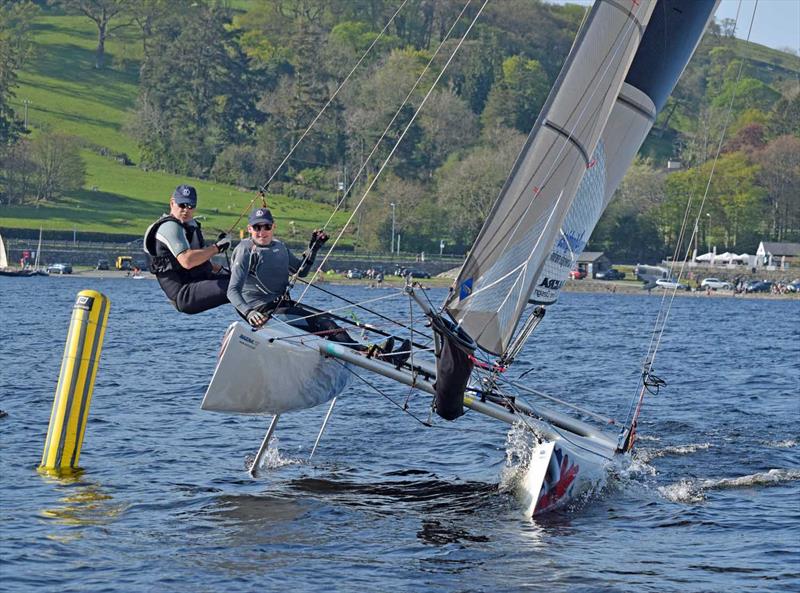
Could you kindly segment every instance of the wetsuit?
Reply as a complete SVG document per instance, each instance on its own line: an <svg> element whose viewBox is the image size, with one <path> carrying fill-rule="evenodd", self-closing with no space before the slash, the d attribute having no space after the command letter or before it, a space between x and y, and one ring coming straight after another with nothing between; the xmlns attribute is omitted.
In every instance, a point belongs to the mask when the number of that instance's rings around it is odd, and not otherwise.
<svg viewBox="0 0 800 593"><path fill-rule="evenodd" d="M192 220L184 224L172 216L165 216L149 228L145 236L145 251L152 256L150 270L156 276L163 291L179 312L194 314L214 308L228 302L227 291L230 278L227 274L214 273L210 260L191 269L182 268L176 257L189 249L200 249L205 246L199 222Z"/></svg>
<svg viewBox="0 0 800 593"><path fill-rule="evenodd" d="M362 346L355 341L328 316L323 314L318 314L297 304L286 294L290 274L297 273L301 277L305 277L313 265L317 249L312 247L304 253L302 259L294 255L284 243L274 239L267 246L260 246L249 239L240 242L234 250L231 261L231 278L228 290L228 298L244 319L252 309L267 314L275 313L303 318L302 320L292 324L311 333L324 332L324 337L347 344Z"/></svg>

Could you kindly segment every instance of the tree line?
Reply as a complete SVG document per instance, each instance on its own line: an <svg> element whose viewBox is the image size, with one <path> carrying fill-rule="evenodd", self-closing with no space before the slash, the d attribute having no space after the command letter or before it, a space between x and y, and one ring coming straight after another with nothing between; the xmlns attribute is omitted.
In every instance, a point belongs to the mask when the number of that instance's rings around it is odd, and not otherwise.
<svg viewBox="0 0 800 593"><path fill-rule="evenodd" d="M455 0L410 0L381 34L400 3L386 0L263 0L235 10L226 2L175 0L50 0L47 5L91 19L97 29L96 68L105 69L105 40L121 27L140 40L139 93L125 130L139 143L138 166L255 188L274 176L270 190L294 197L354 207L403 132L409 127L351 230L360 246L388 250L393 223L405 250L437 251L442 239L451 251L464 251L476 236L553 84L587 8L520 0L489 4L415 120L414 114L478 9ZM800 98L796 74L741 57L731 21L712 25L587 247L602 250L618 260L657 260L675 248L688 199L698 209L712 166L715 180L705 200L696 245L752 252L760 239L800 240L800 208L796 194L800 181ZM0 144L4 166L0 189L7 200L52 200L82 182L78 161L44 176L47 143L70 153L66 138L44 135L28 142L10 105L16 73L29 55L34 2L0 2ZM368 48L364 61L301 142L301 136ZM682 163L680 171L667 174L666 158ZM73 172L72 178L52 183L53 176ZM285 156L294 149L291 158L278 170Z"/></svg>

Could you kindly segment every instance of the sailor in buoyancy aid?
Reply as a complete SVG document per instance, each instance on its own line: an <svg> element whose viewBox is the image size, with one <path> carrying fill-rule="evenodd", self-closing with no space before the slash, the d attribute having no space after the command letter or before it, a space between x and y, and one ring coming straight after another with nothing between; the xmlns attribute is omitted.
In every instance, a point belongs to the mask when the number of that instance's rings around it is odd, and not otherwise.
<svg viewBox="0 0 800 593"><path fill-rule="evenodd" d="M150 270L157 278L161 288L179 312L193 314L214 308L228 302L227 293L230 276L222 271L221 267L211 262L213 256L226 250L230 245L230 239L224 234L213 244L206 247L199 223L192 218L197 202L197 194L195 188L187 185L179 185L170 198L170 212L158 220L147 229L144 239L144 251L151 256Z"/></svg>
<svg viewBox="0 0 800 593"><path fill-rule="evenodd" d="M231 261L231 279L228 291L228 298L240 314L254 327L262 326L271 314L280 314L301 319L291 324L303 327L307 331L381 357L394 364L402 364L407 359L411 344L407 339L401 346L402 352L398 354L393 353L394 338L390 337L381 344L370 347L357 342L327 314L315 312L296 303L288 296L289 274L297 273L299 277L305 277L312 267L318 250L328 240L328 235L320 230L313 231L309 245L302 258L295 256L286 245L273 237L275 223L271 212L265 208L257 208L250 214L248 228L251 238L241 241L234 250Z"/></svg>

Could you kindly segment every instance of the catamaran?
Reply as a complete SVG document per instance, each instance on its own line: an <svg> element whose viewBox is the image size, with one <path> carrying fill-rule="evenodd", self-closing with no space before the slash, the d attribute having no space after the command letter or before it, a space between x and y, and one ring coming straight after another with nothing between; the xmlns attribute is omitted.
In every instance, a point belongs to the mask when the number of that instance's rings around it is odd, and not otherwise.
<svg viewBox="0 0 800 593"><path fill-rule="evenodd" d="M524 514L532 516L562 507L603 481L615 459L631 451L644 395L662 384L651 372L652 359L646 359L629 418L612 432L576 416L605 419L591 412L559 400L544 403L546 395L506 378L516 358L557 298L569 272L692 55L719 0L598 0L587 14L561 72L486 221L441 306L435 307L417 284L407 283L405 293L426 317L430 330L410 329L413 339L410 355L398 365L388 358L370 357L346 345L309 332L302 318L276 315L258 331L241 322L231 324L224 337L218 362L202 404L204 410L228 413L273 415L269 428L250 470L254 476L281 414L332 402L319 433L321 437L337 398L362 368L431 395L431 408L444 420L453 421L470 410L529 431L535 443L518 489ZM339 318L369 335L389 335L383 328Z"/></svg>

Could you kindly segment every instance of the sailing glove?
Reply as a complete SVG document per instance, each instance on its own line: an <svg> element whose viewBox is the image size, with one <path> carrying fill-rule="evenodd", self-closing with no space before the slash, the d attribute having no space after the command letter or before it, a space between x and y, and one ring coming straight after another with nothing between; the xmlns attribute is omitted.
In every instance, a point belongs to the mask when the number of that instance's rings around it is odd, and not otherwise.
<svg viewBox="0 0 800 593"><path fill-rule="evenodd" d="M267 317L262 313L256 310L252 310L247 313L246 318L249 324L254 327L259 327L267 322Z"/></svg>
<svg viewBox="0 0 800 593"><path fill-rule="evenodd" d="M312 232L311 239L309 244L309 248L314 249L319 249L329 238L328 234L323 231L319 230L315 230Z"/></svg>
<svg viewBox="0 0 800 593"><path fill-rule="evenodd" d="M231 245L231 241L227 234L224 233L220 234L218 240L214 244L220 253L228 249Z"/></svg>

